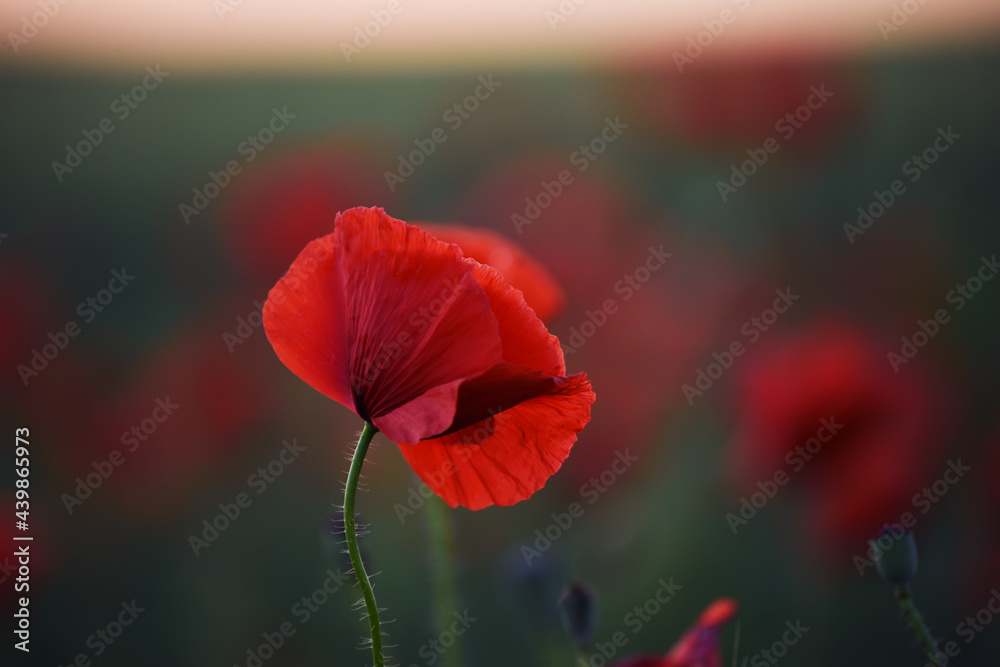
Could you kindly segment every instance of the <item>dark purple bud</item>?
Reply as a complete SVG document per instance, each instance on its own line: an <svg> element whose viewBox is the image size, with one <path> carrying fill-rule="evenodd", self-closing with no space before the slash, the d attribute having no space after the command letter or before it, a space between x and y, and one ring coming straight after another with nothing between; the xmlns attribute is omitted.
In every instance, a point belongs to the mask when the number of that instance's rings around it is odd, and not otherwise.
<svg viewBox="0 0 1000 667"><path fill-rule="evenodd" d="M589 587L579 582L571 585L559 601L558 608L564 629L578 647L582 649L590 645L596 631L597 620L596 593Z"/></svg>
<svg viewBox="0 0 1000 667"><path fill-rule="evenodd" d="M515 618L534 631L555 630L559 624L556 603L566 581L565 568L555 549L542 552L523 547L513 547L504 552L500 560L499 575L500 594L507 602Z"/></svg>

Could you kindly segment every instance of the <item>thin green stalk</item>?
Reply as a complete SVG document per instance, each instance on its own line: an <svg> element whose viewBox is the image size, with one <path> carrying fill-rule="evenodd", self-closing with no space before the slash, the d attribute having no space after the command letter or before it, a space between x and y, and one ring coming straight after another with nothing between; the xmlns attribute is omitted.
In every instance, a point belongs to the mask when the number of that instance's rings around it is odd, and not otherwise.
<svg viewBox="0 0 1000 667"><path fill-rule="evenodd" d="M909 590L908 586L897 586L896 591L896 599L907 618L912 628L920 640L924 650L933 665L938 665L938 648L935 640L929 630L914 602Z"/></svg>
<svg viewBox="0 0 1000 667"><path fill-rule="evenodd" d="M453 613L458 612L458 600L454 575L454 551L450 517L447 505L438 496L431 496L426 504L426 521L427 525L433 588L435 624L438 632L442 633L449 629ZM441 656L444 667L461 667L461 654L456 638L456 645Z"/></svg>
<svg viewBox="0 0 1000 667"><path fill-rule="evenodd" d="M355 497L362 467L366 453L373 437L379 430L367 421L361 434L354 453L345 490L344 509L344 523L349 556L364 599L370 628L371 646L375 667L384 667L384 658L382 650L382 640L379 614L372 587L361 557L357 539L355 515Z"/></svg>

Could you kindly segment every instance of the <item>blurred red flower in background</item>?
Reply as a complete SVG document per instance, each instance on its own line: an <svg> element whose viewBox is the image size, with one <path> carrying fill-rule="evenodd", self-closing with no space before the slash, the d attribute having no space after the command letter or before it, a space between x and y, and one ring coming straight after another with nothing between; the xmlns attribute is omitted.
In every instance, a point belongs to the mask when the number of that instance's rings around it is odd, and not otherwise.
<svg viewBox="0 0 1000 667"><path fill-rule="evenodd" d="M223 210L223 225L236 263L248 277L272 286L275 276L281 275L307 243L328 233L334 219L339 212L355 206L386 200L385 186L380 170L363 151L327 146L303 150L252 167L235 179Z"/></svg>
<svg viewBox="0 0 1000 667"><path fill-rule="evenodd" d="M912 363L896 375L886 360L887 347L843 322L825 321L790 335L773 337L752 351L738 370L738 427L732 451L732 465L743 492L759 492L758 483L771 484L780 470L790 477L790 486L806 498L809 538L805 543L855 550L880 530L884 523L898 521L903 511L913 511L912 498L945 463L943 455L944 429L950 410L947 391L938 384L932 385Z"/></svg>
<svg viewBox="0 0 1000 667"><path fill-rule="evenodd" d="M701 615L694 625L684 634L667 655L662 657L652 656L635 657L612 663L610 667L720 667L723 663L718 644L721 631L737 612L738 605L733 599L723 598L712 603Z"/></svg>
<svg viewBox="0 0 1000 667"><path fill-rule="evenodd" d="M764 58L734 64L730 61L699 61L679 73L674 63L640 72L629 79L623 93L636 102L636 115L652 128L662 130L668 135L705 144L723 144L739 150L759 148L770 137L783 146L794 137L794 144L815 149L815 143L833 144L839 129L851 117L862 102L861 86L836 66L820 62L805 62L783 58Z"/></svg>
<svg viewBox="0 0 1000 667"><path fill-rule="evenodd" d="M506 283L495 269L463 257L460 249L385 214L383 210L356 208L337 216L333 233L309 243L271 292L264 308L264 329L280 360L315 389L355 412L397 442L405 459L429 487L450 505L478 509L491 505L509 505L531 496L558 470L588 420L594 395L584 374L566 375L561 348L518 292Z"/></svg>
<svg viewBox="0 0 1000 667"><path fill-rule="evenodd" d="M33 400L44 403L44 393L39 391L39 377L53 365L52 350L60 351L54 338L68 337L60 327L66 323L56 321L53 312L57 297L48 284L47 277L30 257L18 257L12 249L0 265L0 281L10 288L0 291L0 309L5 315L5 324L0 330L0 361L9 371L0 382L6 409L22 409ZM56 328L46 333L46 326ZM59 328L52 327L58 323Z"/></svg>
<svg viewBox="0 0 1000 667"><path fill-rule="evenodd" d="M17 289L6 289L0 292L0 307L7 316L7 324L0 329L0 360L5 368L13 369L20 364L31 368L32 346L40 348L51 341L45 337L43 326L48 316L53 296L50 290L45 287L45 281L42 274L31 261L12 256L5 258L0 267L0 280L7 286L19 285ZM18 384L25 386L22 379ZM30 385L31 378L29 374L28 379Z"/></svg>
<svg viewBox="0 0 1000 667"><path fill-rule="evenodd" d="M123 511L154 518L176 511L191 498L190 490L214 472L212 468L239 450L249 431L267 417L269 403L258 379L264 372L253 364L254 356L228 354L218 333L221 327L203 330L190 329L179 332L166 342L158 345L150 358L140 363L126 387L104 396L91 397L89 415L80 435L53 461L72 482L67 482L62 504L73 513L81 506L67 498L88 499L89 495L79 482L103 478L96 489L90 484L92 494L98 498L110 493Z"/></svg>
<svg viewBox="0 0 1000 667"><path fill-rule="evenodd" d="M322 147L293 153L255 167L235 182L223 212L227 238L236 262L248 276L273 284L274 277L282 274L307 243L328 233L337 214L356 206L385 200L383 176L375 165L362 152L333 147ZM522 291L528 304L545 321L558 316L564 306L565 294L546 268L528 255L517 244L491 230L455 225L417 222L418 226L445 242L459 245L465 255L499 270L505 281Z"/></svg>

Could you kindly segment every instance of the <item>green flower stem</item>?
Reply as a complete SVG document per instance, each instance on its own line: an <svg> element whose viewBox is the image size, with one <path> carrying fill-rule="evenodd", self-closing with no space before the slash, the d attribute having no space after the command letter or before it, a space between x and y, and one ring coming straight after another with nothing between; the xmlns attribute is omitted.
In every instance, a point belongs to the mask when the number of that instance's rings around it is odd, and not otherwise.
<svg viewBox="0 0 1000 667"><path fill-rule="evenodd" d="M379 431L374 425L366 422L356 447L352 461L345 490L344 507L344 523L349 556L364 599L370 628L371 646L375 667L384 667L381 628L378 609L371 584L362 560L357 539L355 515L355 497L362 467L366 453L373 437Z"/></svg>
<svg viewBox="0 0 1000 667"><path fill-rule="evenodd" d="M908 586L897 586L895 593L896 599L907 618L911 627L919 638L924 650L933 665L940 664L937 658L938 650L936 642L929 630L914 602Z"/></svg>
<svg viewBox="0 0 1000 667"><path fill-rule="evenodd" d="M429 498L426 504L426 521L427 525L434 599L434 612L435 624L439 632L445 632L450 626L453 613L458 611L458 601L454 576L454 552L449 507L436 495ZM446 667L459 667L461 663L461 654L457 645L442 655L442 664Z"/></svg>

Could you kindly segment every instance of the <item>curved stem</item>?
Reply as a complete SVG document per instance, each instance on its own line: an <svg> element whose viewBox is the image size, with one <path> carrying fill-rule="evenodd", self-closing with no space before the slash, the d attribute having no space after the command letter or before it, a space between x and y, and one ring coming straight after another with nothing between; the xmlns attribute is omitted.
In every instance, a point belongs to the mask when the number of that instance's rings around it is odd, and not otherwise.
<svg viewBox="0 0 1000 667"><path fill-rule="evenodd" d="M372 587L361 557L357 539L355 515L355 497L361 470L367 450L373 437L379 431L374 425L366 422L356 447L352 461L345 490L344 509L344 521L346 538L350 560L363 595L369 621L372 653L375 667L384 667L384 657L382 651L382 640L379 615Z"/></svg>
<svg viewBox="0 0 1000 667"><path fill-rule="evenodd" d="M896 598L901 608L906 615L911 627L918 636L926 653L931 661L931 664L938 665L939 661L937 657L938 649L936 642L929 630L914 602L907 586L899 586L896 590Z"/></svg>

